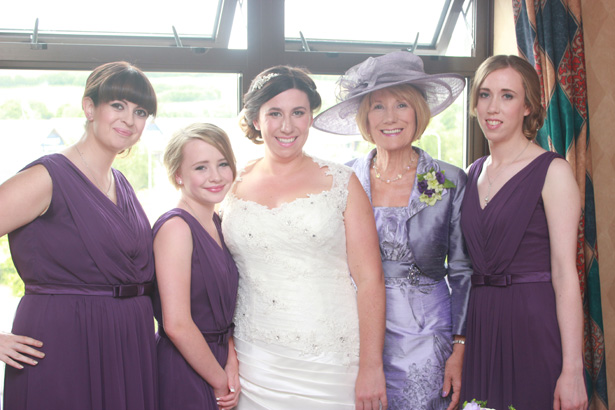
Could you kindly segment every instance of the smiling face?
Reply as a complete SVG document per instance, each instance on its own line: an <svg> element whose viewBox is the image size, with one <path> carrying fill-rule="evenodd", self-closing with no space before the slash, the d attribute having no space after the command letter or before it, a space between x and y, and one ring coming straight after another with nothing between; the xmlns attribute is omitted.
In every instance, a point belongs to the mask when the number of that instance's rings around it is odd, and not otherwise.
<svg viewBox="0 0 615 410"><path fill-rule="evenodd" d="M176 174L176 180L181 189L183 199L190 203L195 203L212 209L215 205L223 200L233 181L233 172L229 163L222 153L215 147L199 139L193 138L184 145L182 151L182 162Z"/></svg>
<svg viewBox="0 0 615 410"><path fill-rule="evenodd" d="M308 136L309 130L313 120L310 104L306 93L297 89L289 89L277 95L262 105L259 110L258 119L254 121L254 127L260 131L268 153L280 157L293 157L301 153Z"/></svg>
<svg viewBox="0 0 615 410"><path fill-rule="evenodd" d="M523 135L523 123L525 116L529 115L530 111L525 102L525 92L520 74L512 68L508 67L494 71L488 75L478 89L476 108L476 114L481 128L489 141L500 140L517 135Z"/></svg>
<svg viewBox="0 0 615 410"><path fill-rule="evenodd" d="M138 105L128 101L122 100L115 100L107 102L102 102L96 107L91 99L86 97L83 101L83 107L90 124L93 135L99 142L100 144L117 153L129 148L137 142L141 136L146 124L149 114L146 110Z"/></svg>
<svg viewBox="0 0 615 410"><path fill-rule="evenodd" d="M384 89L373 92L370 96L370 103L367 115L367 126L369 134L376 145L380 148L390 151L401 149L409 147L415 138L416 130L416 112L409 102L400 99L388 90Z"/></svg>

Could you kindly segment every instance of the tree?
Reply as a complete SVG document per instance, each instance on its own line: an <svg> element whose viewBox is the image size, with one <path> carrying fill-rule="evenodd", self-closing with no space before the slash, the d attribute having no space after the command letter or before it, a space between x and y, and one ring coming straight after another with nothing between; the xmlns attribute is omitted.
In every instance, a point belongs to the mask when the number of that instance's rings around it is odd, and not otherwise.
<svg viewBox="0 0 615 410"><path fill-rule="evenodd" d="M14 296L22 296L24 293L24 285L16 270L11 257L8 242L8 236L6 235L0 237L0 284L5 285L11 288Z"/></svg>
<svg viewBox="0 0 615 410"><path fill-rule="evenodd" d="M113 163L113 167L117 169L123 173L130 183L135 191L146 189L149 187L149 162L148 153L146 147L142 144L137 144L131 148L130 152L120 154Z"/></svg>
<svg viewBox="0 0 615 410"><path fill-rule="evenodd" d="M32 119L50 119L55 116L50 112L45 104L39 101L31 101L29 104L32 116L31 120Z"/></svg>
<svg viewBox="0 0 615 410"><path fill-rule="evenodd" d="M21 119L23 114L21 104L18 100L13 99L6 102L0 106L0 119Z"/></svg>
<svg viewBox="0 0 615 410"><path fill-rule="evenodd" d="M57 110L55 117L60 118L79 118L84 116L83 111L81 107L77 105L67 104L62 104Z"/></svg>

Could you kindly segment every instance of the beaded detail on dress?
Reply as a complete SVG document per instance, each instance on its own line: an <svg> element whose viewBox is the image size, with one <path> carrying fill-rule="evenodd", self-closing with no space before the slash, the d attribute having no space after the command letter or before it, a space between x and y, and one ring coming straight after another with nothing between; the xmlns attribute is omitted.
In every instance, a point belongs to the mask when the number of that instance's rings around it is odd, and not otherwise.
<svg viewBox="0 0 615 410"><path fill-rule="evenodd" d="M227 246L233 255L240 272L235 334L240 339L252 342L256 341L292 348L305 355L317 355L323 353L340 353L348 362L359 353L359 337L356 292L348 267L343 213L346 207L348 184L352 171L349 167L325 161L313 159L327 175L334 176L330 190L300 198L272 209L255 202L243 200L230 193L223 204L223 230Z"/></svg>

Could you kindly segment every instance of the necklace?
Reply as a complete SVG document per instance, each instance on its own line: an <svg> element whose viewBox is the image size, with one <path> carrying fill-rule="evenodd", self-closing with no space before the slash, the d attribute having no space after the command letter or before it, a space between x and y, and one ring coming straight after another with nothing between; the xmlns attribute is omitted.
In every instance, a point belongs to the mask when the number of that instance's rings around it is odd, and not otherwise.
<svg viewBox="0 0 615 410"><path fill-rule="evenodd" d="M218 236L217 229L214 224L214 230L212 233L201 220L198 215L185 199L182 198L181 200L189 210L190 212L201 226L208 234L209 236L217 242L219 246L222 246L220 237Z"/></svg>
<svg viewBox="0 0 615 410"><path fill-rule="evenodd" d="M187 202L186 200L182 199L181 198L181 202L183 202L190 211L191 213L200 224L205 230L205 226L202 222L198 215L193 209Z"/></svg>
<svg viewBox="0 0 615 410"><path fill-rule="evenodd" d="M523 149L512 161L505 165L500 168L492 180L489 178L489 174L487 168L485 168L485 174L487 178L488 182L488 188L487 193L484 199L485 206L487 206L489 202L490 198L490 193L492 185L496 180L504 169L505 169L510 165L516 161L525 151L529 146L531 143L531 139L526 146Z"/></svg>
<svg viewBox="0 0 615 410"><path fill-rule="evenodd" d="M102 186L103 185L99 184L95 176L95 175L84 158L81 152L77 146L78 145L75 145L75 149L76 149L80 157L86 168L89 172L91 175L93 179L95 184L99 189L102 192L109 198L109 194L113 180L110 170L109 182L109 185L106 191L103 191Z"/></svg>
<svg viewBox="0 0 615 410"><path fill-rule="evenodd" d="M413 155L411 155L411 160L402 173L398 174L395 178L391 179L385 179L381 177L381 175L380 171L377 166L376 161L377 157L376 154L373 158L373 163L372 168L373 168L375 172L375 176L377 179L387 183L388 184L392 182L395 182L401 179L404 175L410 171L412 165L415 161Z"/></svg>

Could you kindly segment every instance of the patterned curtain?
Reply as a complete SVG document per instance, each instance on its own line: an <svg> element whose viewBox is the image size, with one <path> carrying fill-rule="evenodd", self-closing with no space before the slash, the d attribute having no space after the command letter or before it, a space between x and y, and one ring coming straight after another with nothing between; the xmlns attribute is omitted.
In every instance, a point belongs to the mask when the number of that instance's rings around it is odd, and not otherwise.
<svg viewBox="0 0 615 410"><path fill-rule="evenodd" d="M581 10L581 0L512 0L515 19L516 35L520 55L533 63L539 74L542 84L542 101L547 110L547 119L537 138L538 142L545 148L565 156L573 168L581 192L583 209L578 235L577 266L583 300L584 316L584 361L590 410L608 409L605 351L601 303L593 178L592 174L590 132L588 112L583 30Z"/></svg>

